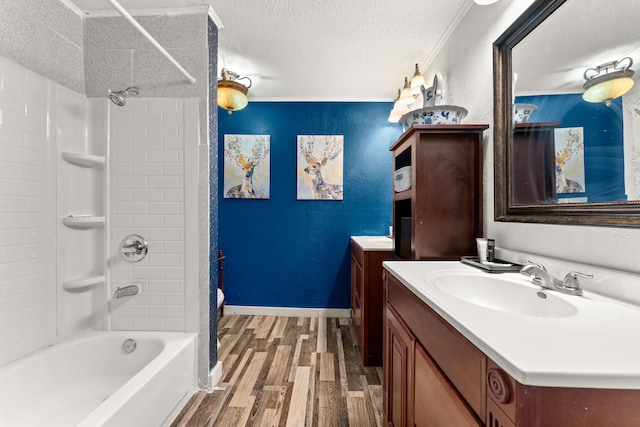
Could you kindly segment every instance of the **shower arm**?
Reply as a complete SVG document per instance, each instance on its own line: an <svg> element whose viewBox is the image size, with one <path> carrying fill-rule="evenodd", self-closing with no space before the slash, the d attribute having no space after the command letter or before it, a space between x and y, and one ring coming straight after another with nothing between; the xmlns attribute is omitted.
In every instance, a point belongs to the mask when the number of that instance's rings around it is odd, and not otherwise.
<svg viewBox="0 0 640 427"><path fill-rule="evenodd" d="M186 76L190 83L194 84L197 80L183 68L180 63L179 63L144 29L116 0L108 0L115 9L137 30L157 48L173 65Z"/></svg>

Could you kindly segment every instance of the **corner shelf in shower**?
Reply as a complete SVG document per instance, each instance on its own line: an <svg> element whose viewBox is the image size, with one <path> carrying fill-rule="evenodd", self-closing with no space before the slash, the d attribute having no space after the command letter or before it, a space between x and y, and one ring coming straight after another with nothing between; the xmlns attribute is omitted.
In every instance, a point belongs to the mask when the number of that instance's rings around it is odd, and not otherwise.
<svg viewBox="0 0 640 427"><path fill-rule="evenodd" d="M96 275L94 276L90 276L69 280L63 281L62 285L64 290L71 291L77 291L86 290L90 288L104 284L106 279L104 275Z"/></svg>
<svg viewBox="0 0 640 427"><path fill-rule="evenodd" d="M86 154L70 152L62 152L62 158L68 162L74 165L86 168L100 168L104 167L105 161L105 157L101 156Z"/></svg>
<svg viewBox="0 0 640 427"><path fill-rule="evenodd" d="M84 229L99 228L104 226L105 222L105 216L94 216L84 215L82 216L71 216L63 217L62 220L63 224L71 228L80 229Z"/></svg>

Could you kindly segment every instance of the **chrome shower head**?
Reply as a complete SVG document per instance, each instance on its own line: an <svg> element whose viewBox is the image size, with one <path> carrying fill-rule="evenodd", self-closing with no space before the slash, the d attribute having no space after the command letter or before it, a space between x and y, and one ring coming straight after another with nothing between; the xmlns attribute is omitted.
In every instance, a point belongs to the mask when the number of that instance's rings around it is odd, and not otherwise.
<svg viewBox="0 0 640 427"><path fill-rule="evenodd" d="M108 96L113 103L118 106L124 106L126 103L125 98L132 96L137 96L140 92L140 88L133 86L135 87L130 87L122 91L118 91L114 92L110 90Z"/></svg>

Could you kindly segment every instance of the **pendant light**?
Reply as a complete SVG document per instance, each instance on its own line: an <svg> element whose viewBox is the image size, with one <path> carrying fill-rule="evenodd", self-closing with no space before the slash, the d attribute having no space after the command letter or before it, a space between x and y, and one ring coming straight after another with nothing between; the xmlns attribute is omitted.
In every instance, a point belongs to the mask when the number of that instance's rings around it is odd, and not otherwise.
<svg viewBox="0 0 640 427"><path fill-rule="evenodd" d="M246 107L248 103L248 97L247 99L248 90L252 84L251 80L247 77L241 77L236 73L223 68L221 71L221 77L218 81L217 98L217 102L220 107L226 109L230 115L234 111L240 110ZM248 85L241 84L239 80L248 80Z"/></svg>
<svg viewBox="0 0 640 427"><path fill-rule="evenodd" d="M634 71L630 69L633 63L632 58L626 57L618 61L609 62L586 70L583 76L585 80L583 87L585 90L583 97L585 101L594 103L603 102L609 107L612 100L621 96L630 90L634 83L633 79Z"/></svg>

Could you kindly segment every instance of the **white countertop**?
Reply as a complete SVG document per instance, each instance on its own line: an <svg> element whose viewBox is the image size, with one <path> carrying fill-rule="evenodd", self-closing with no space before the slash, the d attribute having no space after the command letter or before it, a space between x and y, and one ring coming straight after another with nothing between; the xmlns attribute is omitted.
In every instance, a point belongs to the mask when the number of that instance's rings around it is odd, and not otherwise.
<svg viewBox="0 0 640 427"><path fill-rule="evenodd" d="M640 308L586 291L583 297L566 295L553 291L544 290L570 302L578 308L578 313L572 316L553 318L536 317L489 309L454 297L433 285L428 277L443 271L468 272L518 281L537 290L542 288L530 283L530 279L519 273L489 274L456 261L437 262L419 261L385 261L382 265L410 290L519 382L526 385L566 387L640 389Z"/></svg>
<svg viewBox="0 0 640 427"><path fill-rule="evenodd" d="M392 239L386 236L351 236L351 240L361 247L365 251L393 251L394 248Z"/></svg>

